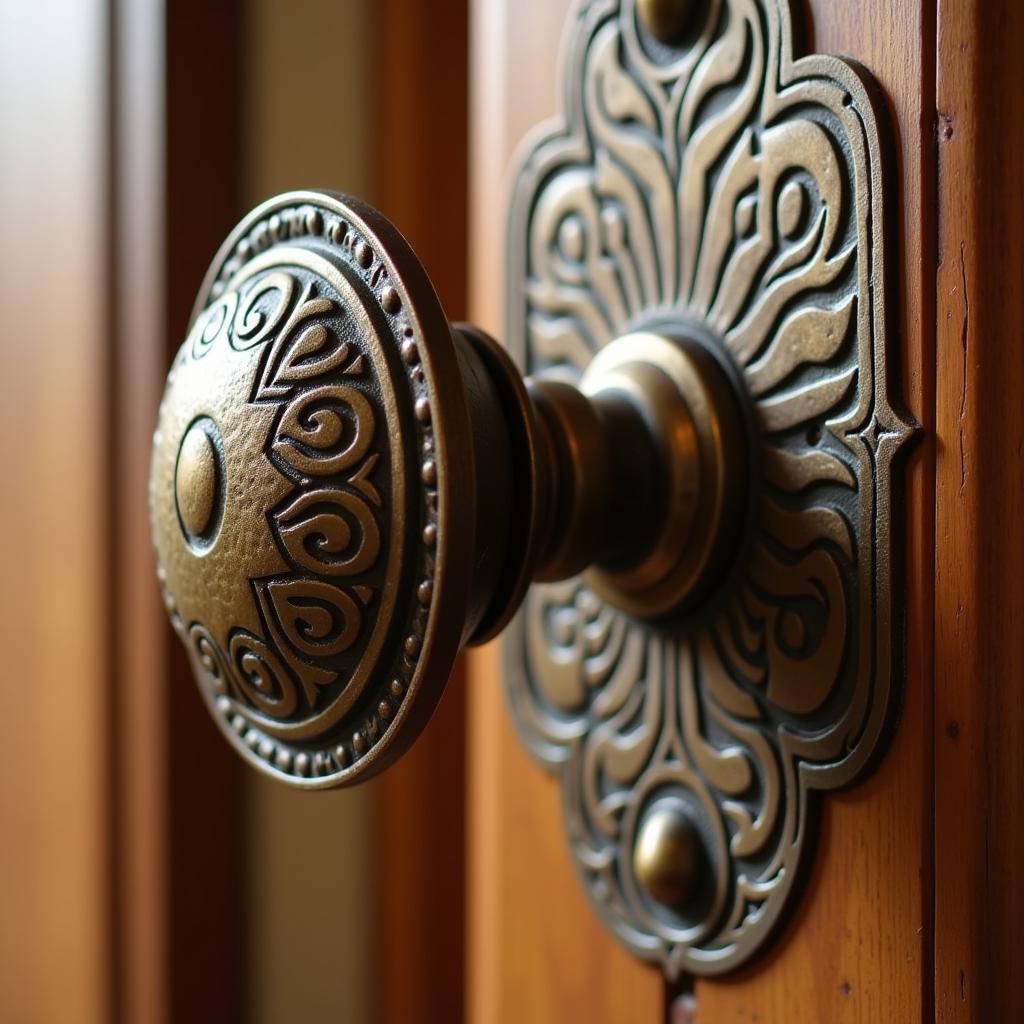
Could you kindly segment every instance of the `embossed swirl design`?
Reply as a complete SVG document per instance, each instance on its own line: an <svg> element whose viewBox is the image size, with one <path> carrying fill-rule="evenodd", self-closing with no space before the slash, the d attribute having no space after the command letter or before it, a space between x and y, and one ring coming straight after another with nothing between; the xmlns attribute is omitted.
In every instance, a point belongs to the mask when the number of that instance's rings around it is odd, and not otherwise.
<svg viewBox="0 0 1024 1024"><path fill-rule="evenodd" d="M883 732L891 694L890 467L911 429L888 402L885 379L885 307L881 200L871 186L880 169L876 117L861 75L835 57L793 60L789 9L777 0L716 0L685 46L669 50L644 35L632 1L596 0L581 4L572 42L564 126L537 143L523 164L511 217L510 340L523 346L527 369L579 376L596 350L637 327L693 326L716 340L748 398L761 446L750 535L725 593L699 618L667 632L643 626L600 602L579 580L533 588L508 644L510 700L520 733L539 758L562 773L572 854L591 899L610 926L640 956L660 961L668 973L727 971L747 958L777 923L808 845L809 791L845 783L861 770ZM665 792L677 795L698 825L709 863L701 898L680 911L657 906L640 891L629 860L644 809Z"/></svg>
<svg viewBox="0 0 1024 1024"><path fill-rule="evenodd" d="M436 618L440 500L429 359L424 355L420 318L375 227L340 195L309 192L277 196L246 217L221 249L202 288L193 324L170 372L154 439L150 500L159 577L172 622L189 651L197 679L216 721L243 756L258 767L309 789L348 783L379 770L406 740L405 723L423 696L421 652L427 647ZM199 490L188 491L192 463L179 473L178 451L200 429ZM185 487L186 507L204 509L211 525L199 540L185 528L179 487Z"/></svg>
<svg viewBox="0 0 1024 1024"><path fill-rule="evenodd" d="M222 293L191 331L191 360L204 360L218 344L242 352L268 346L251 403L279 403L280 409L263 453L294 486L269 515L271 535L291 573L252 581L266 636L240 627L232 628L226 655L203 625L191 623L189 634L200 662L217 676L222 694L272 720L314 717L323 705L319 691L337 683L345 668L336 660L353 646L363 630L364 611L378 597L377 586L364 578L380 557L382 494L370 479L381 453L372 451L377 419L371 398L352 382L367 375L367 361L339 336L332 322L343 314L336 299L317 293L326 287L288 270L274 270L243 282L239 288Z"/></svg>

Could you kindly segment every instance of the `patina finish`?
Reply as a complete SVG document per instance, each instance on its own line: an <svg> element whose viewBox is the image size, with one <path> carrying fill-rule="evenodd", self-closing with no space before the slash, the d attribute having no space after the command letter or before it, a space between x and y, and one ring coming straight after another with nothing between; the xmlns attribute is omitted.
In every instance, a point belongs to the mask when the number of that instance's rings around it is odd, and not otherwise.
<svg viewBox="0 0 1024 1024"><path fill-rule="evenodd" d="M511 204L508 258L508 352L478 328L448 323L423 268L393 225L359 200L327 192L289 192L254 209L225 241L200 289L188 335L171 369L154 439L151 484L152 531L166 604L211 712L230 742L258 769L301 788L357 783L391 764L417 737L437 703L459 649L506 631L507 686L513 719L528 749L561 778L568 838L581 881L597 912L625 945L667 972L724 973L761 950L792 905L812 853L817 794L858 780L881 751L899 694L894 464L914 429L891 399L886 166L875 90L865 72L837 58L795 56L790 6L783 0L590 0L581 4L566 51L564 118L526 153Z"/></svg>
<svg viewBox="0 0 1024 1024"><path fill-rule="evenodd" d="M861 777L882 749L899 698L899 553L893 465L914 430L890 398L894 320L886 285L895 234L888 234L888 169L878 92L864 70L835 57L798 55L790 5L782 0L593 0L581 4L566 46L562 122L533 143L522 162L509 218L508 342L525 372L591 391L595 375L612 373L649 408L668 371L691 413L701 406L685 383L704 380L704 395L721 394L703 418L707 435L651 421L660 444L676 444L681 477L661 476L657 510L672 509L657 545L632 566L592 564L569 580L535 584L506 636L506 678L511 711L524 743L561 779L569 845L584 889L609 928L637 955L660 963L669 976L728 972L762 949L795 901L812 854L819 795ZM637 526L625 506L647 502L643 492L616 476L621 505L614 524L625 544ZM685 834L701 856L677 854ZM659 368L632 371L633 358Z"/></svg>

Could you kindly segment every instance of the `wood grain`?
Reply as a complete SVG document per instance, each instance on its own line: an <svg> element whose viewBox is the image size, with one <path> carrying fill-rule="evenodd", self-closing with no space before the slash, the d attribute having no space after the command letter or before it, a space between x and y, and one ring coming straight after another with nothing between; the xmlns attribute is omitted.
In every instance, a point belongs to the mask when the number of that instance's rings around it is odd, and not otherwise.
<svg viewBox="0 0 1024 1024"><path fill-rule="evenodd" d="M1024 5L970 0L939 0L937 64L939 245L937 343L937 436L935 804L936 819L935 1018L945 1024L988 1024L1024 1020L1024 990L1021 986L1019 928L1024 916L1024 701L1024 377L1024 203L1020 194L1024 172Z"/></svg>
<svg viewBox="0 0 1024 1024"><path fill-rule="evenodd" d="M539 1024L586 1021L590 1024L661 1021L663 1012L663 985L660 974L625 953L596 920L574 875L563 830L557 784L526 756L511 730L504 702L497 645L474 651L469 662L469 864L468 1019L479 1024ZM470 311L473 322L501 337L504 305L502 277L508 170L513 149L530 128L555 113L557 55L569 5L565 0L474 0L471 45L471 230Z"/></svg>
<svg viewBox="0 0 1024 1024"><path fill-rule="evenodd" d="M232 824L234 763L218 771L224 744L214 736L181 659L177 678L169 667L170 636L153 577L146 509L149 443L172 336L176 348L187 310L180 287L207 233L222 230L223 201L233 184L229 112L234 108L230 2L205 15L197 4L177 3L172 17L127 1L58 4L38 13L8 5L0 14L0 116L4 141L0 186L3 325L0 406L8 449L9 498L0 509L0 619L5 707L11 727L0 757L0 872L6 880L0 936L0 1019L13 1021L102 1020L231 1019L238 1007L232 953L238 917L233 898L236 859ZM214 135L226 153L211 167L195 161ZM198 22L211 49L198 58L193 46Z"/></svg>
<svg viewBox="0 0 1024 1024"><path fill-rule="evenodd" d="M883 0L841 3L816 0L808 5L807 36L815 51L851 55L870 69L886 94L895 136L896 157L889 176L902 256L894 298L898 299L903 401L926 432L911 456L906 473L904 541L896 544L904 559L906 623L905 691L901 716L892 745L874 775L852 791L827 796L813 872L794 916L770 955L730 981L697 983L698 1022L756 1021L768 1024L923 1021L931 1018L932 648L932 600L934 555L932 422L934 297L933 24L928 2L895 5Z"/></svg>

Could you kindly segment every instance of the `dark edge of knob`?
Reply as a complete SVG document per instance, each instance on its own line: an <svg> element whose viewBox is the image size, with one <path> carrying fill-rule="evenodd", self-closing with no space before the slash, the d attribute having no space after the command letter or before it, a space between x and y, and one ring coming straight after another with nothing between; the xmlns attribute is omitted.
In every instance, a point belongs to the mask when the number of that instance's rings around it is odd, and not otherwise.
<svg viewBox="0 0 1024 1024"><path fill-rule="evenodd" d="M489 413L499 412L504 425L508 463L501 469L507 479L511 476L506 506L497 512L508 524L504 559L489 602L467 643L473 647L498 636L515 614L533 578L536 565L547 542L547 510L551 489L547 466L540 464L537 457L539 424L522 376L509 355L492 337L471 325L460 323L452 327L456 337L465 343L486 371L498 405ZM482 458L488 472L495 469L493 457L484 452Z"/></svg>

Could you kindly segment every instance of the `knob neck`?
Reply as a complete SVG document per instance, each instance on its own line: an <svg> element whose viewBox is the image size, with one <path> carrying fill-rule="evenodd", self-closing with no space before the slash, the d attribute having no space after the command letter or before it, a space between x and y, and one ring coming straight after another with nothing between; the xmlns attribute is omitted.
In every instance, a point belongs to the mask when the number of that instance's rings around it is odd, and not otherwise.
<svg viewBox="0 0 1024 1024"><path fill-rule="evenodd" d="M589 585L611 603L638 617L656 618L695 607L713 588L727 566L729 545L740 520L745 463L738 402L722 368L699 341L656 334L627 336L601 350L577 386L554 376L523 379L504 351L483 332L463 325L453 331L468 394L477 480L477 557L467 641L480 644L500 630L516 610L530 581L555 582L583 573Z"/></svg>

